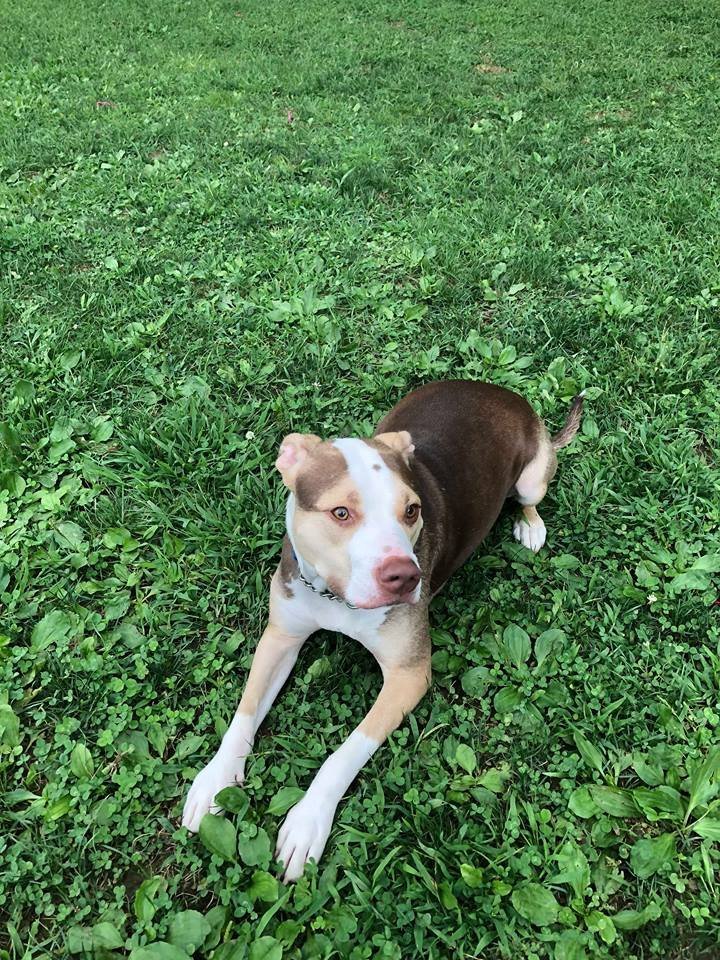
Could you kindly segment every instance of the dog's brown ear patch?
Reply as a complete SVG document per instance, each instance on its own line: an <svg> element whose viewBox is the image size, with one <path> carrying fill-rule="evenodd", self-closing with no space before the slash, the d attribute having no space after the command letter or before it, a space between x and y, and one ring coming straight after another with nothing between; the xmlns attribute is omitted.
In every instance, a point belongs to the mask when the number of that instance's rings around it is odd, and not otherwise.
<svg viewBox="0 0 720 960"><path fill-rule="evenodd" d="M290 490L294 490L296 481L300 468L310 453L322 441L318 436L310 434L298 434L294 433L287 436L283 439L275 465L281 474L284 483Z"/></svg>
<svg viewBox="0 0 720 960"><path fill-rule="evenodd" d="M373 438L387 446L401 455L406 464L409 464L410 458L415 448L410 433L404 430L402 431L390 432L378 434Z"/></svg>

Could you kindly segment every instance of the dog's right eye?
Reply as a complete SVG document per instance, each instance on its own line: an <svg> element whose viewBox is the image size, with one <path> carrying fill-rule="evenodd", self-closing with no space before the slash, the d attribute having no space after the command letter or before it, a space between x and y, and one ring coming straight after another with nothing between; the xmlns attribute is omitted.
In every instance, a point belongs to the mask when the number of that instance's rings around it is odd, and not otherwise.
<svg viewBox="0 0 720 960"><path fill-rule="evenodd" d="M350 517L350 513L348 509L343 506L335 508L331 511L332 516L336 519L341 522L347 521Z"/></svg>

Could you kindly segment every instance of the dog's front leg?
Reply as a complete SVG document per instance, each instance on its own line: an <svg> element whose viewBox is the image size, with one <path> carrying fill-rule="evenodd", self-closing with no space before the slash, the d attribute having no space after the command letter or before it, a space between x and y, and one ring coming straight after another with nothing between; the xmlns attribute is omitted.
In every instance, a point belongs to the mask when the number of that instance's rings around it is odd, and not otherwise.
<svg viewBox="0 0 720 960"><path fill-rule="evenodd" d="M317 862L322 855L334 818L336 808L343 795L360 770L381 744L415 706L426 692L430 682L430 662L429 655L410 666L383 667L384 683L377 700L365 718L340 748L328 758L317 773L304 797L289 812L280 830L276 850L276 857L284 866L284 882L292 881L300 877L307 861L312 858Z"/></svg>
<svg viewBox="0 0 720 960"><path fill-rule="evenodd" d="M182 825L194 832L198 830L203 816L208 812L217 812L218 808L214 803L215 797L223 788L243 781L246 759L252 748L255 734L295 664L299 651L309 633L297 637L273 624L271 607L271 620L256 648L246 686L240 704L215 756L200 772L193 782L185 804L182 820Z"/></svg>

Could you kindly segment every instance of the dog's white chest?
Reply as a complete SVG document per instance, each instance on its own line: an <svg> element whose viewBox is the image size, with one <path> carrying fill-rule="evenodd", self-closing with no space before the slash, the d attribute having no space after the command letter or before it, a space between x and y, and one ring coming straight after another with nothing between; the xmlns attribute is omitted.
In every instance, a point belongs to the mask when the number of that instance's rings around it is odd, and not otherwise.
<svg viewBox="0 0 720 960"><path fill-rule="evenodd" d="M313 632L320 629L342 633L358 641L375 655L378 651L380 642L379 631L391 607L384 607L366 610L349 608L345 603L321 596L296 579L290 582L289 586L292 596L284 596L276 605L275 615L281 618L281 626L291 632Z"/></svg>

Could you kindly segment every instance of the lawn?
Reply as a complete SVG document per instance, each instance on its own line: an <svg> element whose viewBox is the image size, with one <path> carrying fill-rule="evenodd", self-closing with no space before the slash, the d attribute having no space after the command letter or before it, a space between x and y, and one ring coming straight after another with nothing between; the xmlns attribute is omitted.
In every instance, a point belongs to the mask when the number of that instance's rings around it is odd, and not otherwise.
<svg viewBox="0 0 720 960"><path fill-rule="evenodd" d="M720 480L719 29L714 5L688 1L505 2L218 0L6 3L0 12L0 319L0 958L131 957L135 960L328 958L714 960L720 938ZM518 389L557 430L574 393L587 388L585 419L543 507L549 543L536 557L513 541L509 515L433 604L434 689L362 773L340 811L322 862L291 888L279 885L271 851L288 800L363 716L380 686L371 656L343 636L321 635L309 643L259 737L245 784L227 798L232 847L213 852L178 826L184 795L231 719L263 621L283 529L283 488L273 466L279 441L290 430L361 436L412 386L447 376L486 379Z"/></svg>

